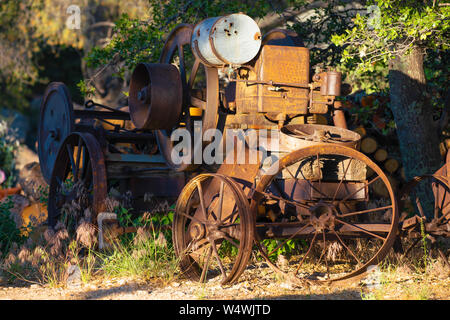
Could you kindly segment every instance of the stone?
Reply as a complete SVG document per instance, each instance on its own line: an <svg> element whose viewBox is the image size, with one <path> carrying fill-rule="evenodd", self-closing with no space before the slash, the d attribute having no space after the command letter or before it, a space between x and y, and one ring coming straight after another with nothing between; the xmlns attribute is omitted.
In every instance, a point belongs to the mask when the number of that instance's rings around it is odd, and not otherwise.
<svg viewBox="0 0 450 320"><path fill-rule="evenodd" d="M21 144L18 148L15 159L15 165L17 170L19 171L23 169L26 165L32 163L40 165L39 164L39 158L37 153L24 144ZM39 170L40 172L40 167Z"/></svg>
<svg viewBox="0 0 450 320"><path fill-rule="evenodd" d="M30 162L23 166L19 172L19 177L18 181L23 191L26 196L34 201L38 201L44 195L43 192L47 187L47 184L44 179L41 172L39 162Z"/></svg>
<svg viewBox="0 0 450 320"><path fill-rule="evenodd" d="M67 279L66 283L69 285L76 285L80 283L81 281L81 271L78 265L69 265L68 269L67 270Z"/></svg>

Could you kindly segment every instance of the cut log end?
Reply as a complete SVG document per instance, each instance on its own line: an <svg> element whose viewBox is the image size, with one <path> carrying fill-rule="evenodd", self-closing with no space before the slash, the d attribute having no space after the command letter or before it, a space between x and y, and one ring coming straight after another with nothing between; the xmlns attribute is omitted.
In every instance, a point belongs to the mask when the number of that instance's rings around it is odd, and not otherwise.
<svg viewBox="0 0 450 320"><path fill-rule="evenodd" d="M361 142L361 151L366 154L370 154L374 153L377 149L378 148L378 144L376 140L374 138L370 137L365 137Z"/></svg>
<svg viewBox="0 0 450 320"><path fill-rule="evenodd" d="M374 159L379 162L382 162L386 160L388 156L388 154L386 150L381 148L377 150L374 155Z"/></svg>
<svg viewBox="0 0 450 320"><path fill-rule="evenodd" d="M392 174L397 171L397 170L399 167L400 166L398 161L395 159L388 159L384 164L385 169L391 174Z"/></svg>

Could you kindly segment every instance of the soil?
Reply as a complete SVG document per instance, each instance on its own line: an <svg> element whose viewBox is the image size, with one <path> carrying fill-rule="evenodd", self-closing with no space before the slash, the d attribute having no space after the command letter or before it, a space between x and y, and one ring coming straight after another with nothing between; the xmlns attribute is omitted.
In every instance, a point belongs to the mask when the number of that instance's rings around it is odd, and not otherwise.
<svg viewBox="0 0 450 320"><path fill-rule="evenodd" d="M80 283L60 288L55 288L48 285L30 284L13 285L0 280L0 300L217 300L250 299L263 300L267 299L326 300L358 300L370 298L383 299L427 299L448 300L450 296L450 272L433 277L427 276L422 279L416 275L409 272L396 274L394 280L389 280L388 284L379 282L375 286L371 286L369 281L370 275L361 276L360 278L327 286L323 285L319 286L299 287L276 277L274 273L266 266L262 265L258 267L251 266L241 276L237 284L223 286L213 281L203 284L183 279L173 279L166 281L159 279L153 279L149 281L141 281L130 278L113 278L93 280L86 284ZM421 292L426 287L426 293Z"/></svg>

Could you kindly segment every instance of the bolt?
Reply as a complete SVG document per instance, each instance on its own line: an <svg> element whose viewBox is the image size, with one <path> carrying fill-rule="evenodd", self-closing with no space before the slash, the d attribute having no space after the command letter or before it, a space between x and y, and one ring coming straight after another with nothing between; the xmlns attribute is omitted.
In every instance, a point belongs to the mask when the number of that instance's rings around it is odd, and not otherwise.
<svg viewBox="0 0 450 320"><path fill-rule="evenodd" d="M58 141L60 137L59 130L57 129L53 129L49 131L50 133L50 137L57 141Z"/></svg>
<svg viewBox="0 0 450 320"><path fill-rule="evenodd" d="M138 100L144 102L147 100L147 87L145 87L139 91L137 95Z"/></svg>

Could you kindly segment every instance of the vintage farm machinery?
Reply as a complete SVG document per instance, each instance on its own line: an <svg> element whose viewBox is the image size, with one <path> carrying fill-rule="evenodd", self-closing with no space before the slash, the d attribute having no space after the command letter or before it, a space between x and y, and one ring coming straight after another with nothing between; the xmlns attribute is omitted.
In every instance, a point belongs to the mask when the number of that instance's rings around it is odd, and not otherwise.
<svg viewBox="0 0 450 320"><path fill-rule="evenodd" d="M48 223L53 227L57 223L64 205L77 200L80 206L91 209L94 224L97 215L105 210L105 200L112 185L123 194L130 189L134 208L152 211L145 203L145 194L167 199L176 205L172 227L174 249L179 257L182 271L191 277L203 281L208 277L214 277L223 283L235 282L246 267L254 251L276 271L298 281L325 281L346 279L365 272L368 267L381 261L392 247L399 231L399 212L395 195L388 178L376 164L358 150L360 136L347 129L343 110L337 98L345 94L340 72L326 71L311 75L309 53L295 33L276 29L262 36L255 22L241 13L227 16L207 19L196 25L181 24L170 33L164 45L159 64L140 63L132 73L129 94L129 108L119 110L89 102L82 108L74 109L67 89L63 83L51 83L47 89L41 108L39 132L39 155L43 174L49 185ZM232 147L236 157L243 155L246 161L207 163L201 156L214 145L213 139L194 139L215 128L225 137L228 132L239 131L232 141L241 141L244 148ZM264 141L250 141L250 133L268 132ZM189 134L187 139L170 139L179 130ZM288 259L275 258L279 252L292 253ZM318 124L319 115L334 125ZM189 141L187 153L180 146ZM221 155L217 147L212 156ZM448 190L447 179L443 183Z"/></svg>

